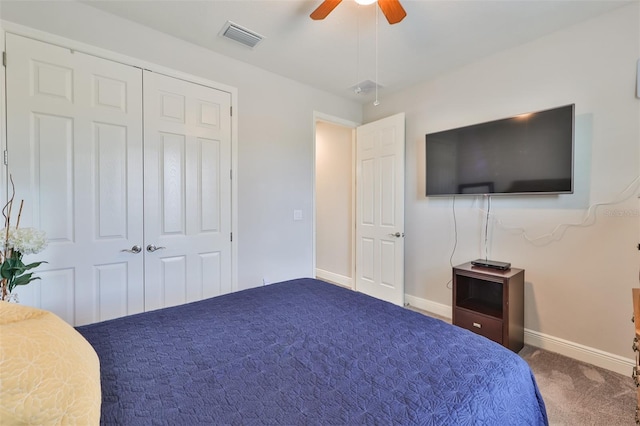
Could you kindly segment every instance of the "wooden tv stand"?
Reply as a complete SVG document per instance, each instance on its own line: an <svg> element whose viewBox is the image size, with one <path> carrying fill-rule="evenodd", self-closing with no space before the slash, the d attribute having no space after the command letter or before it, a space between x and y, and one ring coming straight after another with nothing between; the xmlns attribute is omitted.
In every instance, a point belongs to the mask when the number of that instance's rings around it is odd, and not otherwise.
<svg viewBox="0 0 640 426"><path fill-rule="evenodd" d="M469 330L488 338L516 352L520 351L524 345L524 269L513 268L503 271L495 269L474 266L469 262L453 267L453 312L452 319L453 324Z"/></svg>

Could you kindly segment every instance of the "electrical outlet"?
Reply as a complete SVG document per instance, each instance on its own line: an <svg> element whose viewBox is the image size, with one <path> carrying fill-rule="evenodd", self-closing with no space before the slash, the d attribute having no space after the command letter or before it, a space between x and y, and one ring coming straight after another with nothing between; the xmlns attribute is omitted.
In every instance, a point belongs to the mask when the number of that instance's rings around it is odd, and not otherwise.
<svg viewBox="0 0 640 426"><path fill-rule="evenodd" d="M295 221L299 221L303 220L303 211L297 209L293 211L293 220Z"/></svg>

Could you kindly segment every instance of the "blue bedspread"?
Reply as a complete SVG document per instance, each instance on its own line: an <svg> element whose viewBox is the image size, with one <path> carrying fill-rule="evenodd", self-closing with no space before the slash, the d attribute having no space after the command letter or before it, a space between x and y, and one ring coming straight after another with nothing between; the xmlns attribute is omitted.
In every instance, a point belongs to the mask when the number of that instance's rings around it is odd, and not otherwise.
<svg viewBox="0 0 640 426"><path fill-rule="evenodd" d="M518 355L480 336L418 313L313 279L300 279L235 293L189 304L80 327L78 331L95 347L101 362L103 402L102 424L141 425L159 424L182 425L240 424L317 425L343 424L500 425L548 425L544 403L528 365Z"/></svg>

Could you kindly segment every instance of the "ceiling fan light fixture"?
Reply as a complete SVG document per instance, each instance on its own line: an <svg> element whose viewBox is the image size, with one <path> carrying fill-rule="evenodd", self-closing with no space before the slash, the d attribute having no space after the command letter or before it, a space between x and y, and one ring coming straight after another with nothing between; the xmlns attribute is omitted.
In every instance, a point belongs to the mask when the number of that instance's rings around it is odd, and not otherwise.
<svg viewBox="0 0 640 426"><path fill-rule="evenodd" d="M400 0L377 0L377 2L390 25L396 24L403 20L406 16L406 12L400 3ZM314 20L321 20L326 18L343 0L324 0L309 16ZM373 4L376 0L355 0L358 5L363 5Z"/></svg>

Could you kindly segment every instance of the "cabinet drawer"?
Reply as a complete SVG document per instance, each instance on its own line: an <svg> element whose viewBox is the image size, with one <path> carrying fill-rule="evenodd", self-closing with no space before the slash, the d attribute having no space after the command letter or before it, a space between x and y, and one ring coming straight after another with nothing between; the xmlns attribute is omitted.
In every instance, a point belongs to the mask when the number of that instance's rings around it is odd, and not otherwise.
<svg viewBox="0 0 640 426"><path fill-rule="evenodd" d="M502 320L486 317L488 316L480 315L461 309L455 309L455 325L456 325L474 332L498 343L503 344L503 324Z"/></svg>

